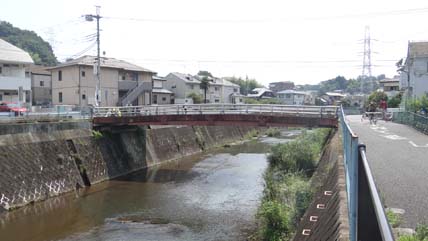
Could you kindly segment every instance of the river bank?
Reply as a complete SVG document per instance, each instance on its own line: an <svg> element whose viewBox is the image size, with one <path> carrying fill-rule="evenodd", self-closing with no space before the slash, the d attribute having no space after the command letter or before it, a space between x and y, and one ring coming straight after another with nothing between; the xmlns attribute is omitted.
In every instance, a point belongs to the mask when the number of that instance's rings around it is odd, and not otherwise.
<svg viewBox="0 0 428 241"><path fill-rule="evenodd" d="M78 190L120 176L168 161L201 152L234 141L242 139L250 131L254 129L249 127L176 127L152 129L139 127L129 127L100 132L93 131L85 121L74 124L67 123L38 123L37 127L29 126L34 124L16 124L11 126L1 125L0 146L0 169L4 171L0 177L0 210L10 210L70 192Z"/></svg>
<svg viewBox="0 0 428 241"><path fill-rule="evenodd" d="M262 196L263 186L262 174L267 166L267 153L271 146L279 142L286 142L298 135L297 131L285 132L285 138L262 138L215 149L176 160L161 163L131 174L113 179L87 188L77 197L74 192L31 205L8 213L1 223L0 240L64 240L68 241L81 240L245 240L256 227L256 213Z"/></svg>

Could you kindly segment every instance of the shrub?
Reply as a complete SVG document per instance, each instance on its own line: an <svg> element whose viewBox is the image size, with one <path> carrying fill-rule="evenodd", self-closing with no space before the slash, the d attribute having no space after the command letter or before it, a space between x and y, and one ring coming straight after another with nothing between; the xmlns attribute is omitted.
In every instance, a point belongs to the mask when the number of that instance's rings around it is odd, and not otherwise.
<svg viewBox="0 0 428 241"><path fill-rule="evenodd" d="M262 232L263 240L276 241L282 240L287 237L290 233L289 215L290 215L289 211L286 206L275 200L271 201L267 201L263 202L258 214L262 219L264 225L261 231Z"/></svg>
<svg viewBox="0 0 428 241"><path fill-rule="evenodd" d="M92 130L92 135L95 139L99 139L103 137L103 135L100 131L94 130Z"/></svg>
<svg viewBox="0 0 428 241"><path fill-rule="evenodd" d="M277 128L270 128L266 131L266 135L270 137L279 137L281 135L281 131Z"/></svg>

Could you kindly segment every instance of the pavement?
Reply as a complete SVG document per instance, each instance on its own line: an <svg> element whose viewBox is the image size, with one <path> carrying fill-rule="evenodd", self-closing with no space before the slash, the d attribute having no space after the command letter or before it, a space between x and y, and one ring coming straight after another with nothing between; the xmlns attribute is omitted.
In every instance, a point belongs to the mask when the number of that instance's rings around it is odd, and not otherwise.
<svg viewBox="0 0 428 241"><path fill-rule="evenodd" d="M368 119L361 121L361 115L351 115L346 118L352 129L359 137L359 142L366 144L366 150L369 163L381 196L387 207L394 208L404 209L403 221L401 227L415 228L417 224L423 223L428 224L428 136L408 126L390 122L378 121L376 125L370 124Z"/></svg>

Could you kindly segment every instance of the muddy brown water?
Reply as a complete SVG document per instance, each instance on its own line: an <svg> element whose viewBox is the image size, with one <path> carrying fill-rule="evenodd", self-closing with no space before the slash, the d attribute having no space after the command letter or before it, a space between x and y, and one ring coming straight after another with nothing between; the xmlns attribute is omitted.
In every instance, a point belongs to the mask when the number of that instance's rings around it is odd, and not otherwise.
<svg viewBox="0 0 428 241"><path fill-rule="evenodd" d="M163 241L170 240L245 240L255 230L256 220L255 216L262 195L263 187L262 175L267 166L267 152L272 144L289 141L296 132L283 132L285 138L261 138L229 147L171 162L147 169L113 180L94 185L79 194L72 193L6 213L0 214L0 241L29 241L62 240L66 241L83 240L99 241L104 240L114 241L125 240Z"/></svg>

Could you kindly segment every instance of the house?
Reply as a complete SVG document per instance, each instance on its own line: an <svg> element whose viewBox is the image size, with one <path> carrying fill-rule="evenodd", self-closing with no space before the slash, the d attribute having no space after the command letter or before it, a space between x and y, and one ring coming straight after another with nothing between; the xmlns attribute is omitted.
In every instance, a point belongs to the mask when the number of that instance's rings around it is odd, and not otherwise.
<svg viewBox="0 0 428 241"><path fill-rule="evenodd" d="M346 96L346 94L339 93L337 92L327 92L326 94L321 97L321 101L328 105L340 105L342 101Z"/></svg>
<svg viewBox="0 0 428 241"><path fill-rule="evenodd" d="M200 81L195 77L189 74L185 74L174 72L165 76L166 81L163 86L174 93L175 101L176 104L189 104L193 103L191 98L188 97L192 93L203 96L204 90L200 86Z"/></svg>
<svg viewBox="0 0 428 241"><path fill-rule="evenodd" d="M122 60L111 58L102 57L100 71L100 95L101 106L144 105L148 105L151 103L152 89L152 77L155 72ZM93 56L82 56L82 57L69 61L54 67L48 68L52 75L52 103L55 105L69 105L82 106L95 105L95 92L97 83L97 79L95 74L96 70L97 57Z"/></svg>
<svg viewBox="0 0 428 241"><path fill-rule="evenodd" d="M400 89L408 89L410 95L414 97L420 97L428 93L428 42L408 42L408 50L407 57L403 66L399 66L400 76ZM397 65L401 65L401 63L397 63Z"/></svg>
<svg viewBox="0 0 428 241"><path fill-rule="evenodd" d="M240 94L240 86L222 78L217 78L215 76L209 84L210 99L210 103L229 103L238 104L243 103L243 98L244 96ZM215 94L214 96L211 94Z"/></svg>
<svg viewBox="0 0 428 241"><path fill-rule="evenodd" d="M293 82L289 81L284 81L280 82L274 82L269 84L269 89L275 93L277 93L284 90L289 90L294 89L295 86Z"/></svg>
<svg viewBox="0 0 428 241"><path fill-rule="evenodd" d="M284 91L277 92L277 97L282 104L291 105L304 105L306 93L301 91L289 90L282 90Z"/></svg>
<svg viewBox="0 0 428 241"><path fill-rule="evenodd" d="M251 91L250 92L247 96L247 98L261 99L265 99L274 98L275 96L273 92L273 91L270 90L265 88L256 88Z"/></svg>
<svg viewBox="0 0 428 241"><path fill-rule="evenodd" d="M157 76L153 76L153 81L152 100L152 104L161 104L159 105L166 104L173 104L174 102L174 93L171 91L164 88L164 84L166 81L166 79L162 77Z"/></svg>
<svg viewBox="0 0 428 241"><path fill-rule="evenodd" d="M40 106L50 106L52 103L52 88L51 73L45 69L46 67L34 65L30 65L29 70L31 77L32 102L33 105Z"/></svg>
<svg viewBox="0 0 428 241"><path fill-rule="evenodd" d="M33 61L29 54L23 50L1 39L0 40L0 102L12 102L31 105L31 82L30 73L26 70Z"/></svg>
<svg viewBox="0 0 428 241"><path fill-rule="evenodd" d="M386 95L390 98L394 96L399 93L400 89L400 80L399 76L394 76L394 78L386 78L379 81L380 87Z"/></svg>
<svg viewBox="0 0 428 241"><path fill-rule="evenodd" d="M166 81L164 87L169 90L173 92L175 97L175 103L181 104L186 103L193 103L192 99L188 97L193 93L199 95L203 98L204 96L204 90L201 86L201 81L204 76L195 76L188 74L174 72L169 74L165 77ZM207 103L242 103L244 97L238 93L240 93L240 89L239 85L234 84L222 78L212 77L208 77L210 81L206 93Z"/></svg>

